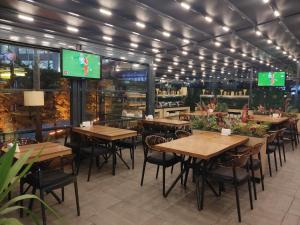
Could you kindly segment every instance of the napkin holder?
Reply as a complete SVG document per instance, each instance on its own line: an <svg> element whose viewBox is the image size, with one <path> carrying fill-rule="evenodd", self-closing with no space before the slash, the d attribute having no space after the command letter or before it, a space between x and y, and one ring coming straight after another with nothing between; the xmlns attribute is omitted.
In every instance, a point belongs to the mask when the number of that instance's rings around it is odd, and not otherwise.
<svg viewBox="0 0 300 225"><path fill-rule="evenodd" d="M281 116L277 113L273 113L272 116L274 118L279 118Z"/></svg>
<svg viewBox="0 0 300 225"><path fill-rule="evenodd" d="M146 120L153 120L153 115L148 115L147 117L146 115Z"/></svg>
<svg viewBox="0 0 300 225"><path fill-rule="evenodd" d="M92 126L92 122L90 121L83 121L80 125L80 127L91 127Z"/></svg>
<svg viewBox="0 0 300 225"><path fill-rule="evenodd" d="M222 128L221 133L221 135L226 136L230 136L231 134L231 129L228 129Z"/></svg>

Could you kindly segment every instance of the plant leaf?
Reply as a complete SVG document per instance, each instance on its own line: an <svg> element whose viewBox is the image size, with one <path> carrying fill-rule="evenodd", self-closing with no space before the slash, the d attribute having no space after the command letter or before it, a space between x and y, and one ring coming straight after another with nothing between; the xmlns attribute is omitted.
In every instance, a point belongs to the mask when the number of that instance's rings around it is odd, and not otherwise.
<svg viewBox="0 0 300 225"><path fill-rule="evenodd" d="M14 218L1 218L0 221L0 225L23 225L18 219Z"/></svg>
<svg viewBox="0 0 300 225"><path fill-rule="evenodd" d="M14 159L14 156L16 148L16 143L15 143L12 148L11 148L1 157L0 166L0 172L1 170L0 177L0 194L3 190L3 188L8 175L12 164Z"/></svg>

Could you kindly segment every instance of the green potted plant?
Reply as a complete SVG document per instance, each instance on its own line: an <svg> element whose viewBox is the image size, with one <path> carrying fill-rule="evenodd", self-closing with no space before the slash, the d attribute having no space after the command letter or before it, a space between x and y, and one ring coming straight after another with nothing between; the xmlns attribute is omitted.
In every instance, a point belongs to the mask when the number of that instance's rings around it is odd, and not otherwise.
<svg viewBox="0 0 300 225"><path fill-rule="evenodd" d="M22 209L26 211L30 215L32 219L35 224L39 224L38 220L34 213L33 213L25 207L17 205L21 201L31 199L36 199L42 202L52 213L57 214L41 200L37 196L30 194L26 194L20 195L9 200L7 200L9 195L16 187L18 185L21 178L28 173L32 165L35 161L39 154L32 160L28 164L28 161L31 155L31 151L26 152L21 158L16 161L15 162L14 157L16 150L16 142L7 152L0 157L0 211L0 225L22 225L22 223L16 218L10 216L12 212Z"/></svg>

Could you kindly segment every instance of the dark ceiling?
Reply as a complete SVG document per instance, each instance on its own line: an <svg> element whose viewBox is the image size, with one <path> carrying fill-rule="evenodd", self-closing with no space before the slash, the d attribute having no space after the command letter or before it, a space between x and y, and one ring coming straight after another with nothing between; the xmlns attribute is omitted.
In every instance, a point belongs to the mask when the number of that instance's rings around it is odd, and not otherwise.
<svg viewBox="0 0 300 225"><path fill-rule="evenodd" d="M296 76L296 68L300 55L300 0L270 0L266 3L262 0L185 0L181 1L177 0L35 0L0 0L0 23L14 24L16 26L45 33L73 38L87 38L90 42L102 44L112 43L116 47L155 56L154 67L159 75L166 75L173 78L175 75L196 77L222 76L243 78L249 76L251 67L257 70L286 70L291 78ZM34 21L24 21L17 17L20 13L33 17ZM78 32L74 34L66 29L67 25L78 28ZM145 28L137 27L136 22L144 23ZM99 8L106 10L106 14L100 13ZM103 39L104 35L112 38L112 40ZM273 15L276 10L280 15ZM133 43L139 44L136 47ZM107 15L110 11L111 15Z"/></svg>

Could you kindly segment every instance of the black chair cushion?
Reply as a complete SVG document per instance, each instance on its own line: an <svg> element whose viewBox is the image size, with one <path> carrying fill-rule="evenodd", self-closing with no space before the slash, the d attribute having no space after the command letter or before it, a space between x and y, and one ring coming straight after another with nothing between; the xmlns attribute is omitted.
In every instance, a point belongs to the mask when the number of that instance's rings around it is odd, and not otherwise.
<svg viewBox="0 0 300 225"><path fill-rule="evenodd" d="M163 159L163 153L161 152L153 152L149 154L148 153L147 160L148 162L154 164L161 165L165 164L167 167L170 166L171 166L179 162L181 158L180 157L170 153L165 153L165 162Z"/></svg>
<svg viewBox="0 0 300 225"><path fill-rule="evenodd" d="M45 190L45 191L50 190L52 190L63 187L69 184L74 182L75 176L75 175L66 173L61 170L53 170L49 171L45 171L41 172L41 178L39 182L38 174L36 173L32 173L27 175L24 179L25 182L31 185L41 189L41 188Z"/></svg>
<svg viewBox="0 0 300 225"><path fill-rule="evenodd" d="M109 153L110 151L110 149L102 146L96 146L94 149L94 155L104 155ZM93 149L91 148L93 147L81 147L80 150L84 153L88 154L92 154Z"/></svg>
<svg viewBox="0 0 300 225"><path fill-rule="evenodd" d="M217 168L210 171L209 173L212 178L218 181L227 182L233 182L234 180L233 171L232 167L217 167ZM236 168L236 180L239 184L244 182L248 180L249 175L246 169L240 168Z"/></svg>
<svg viewBox="0 0 300 225"><path fill-rule="evenodd" d="M277 138L275 141L274 139L274 144L279 145L283 145L284 143L284 141L280 139L278 140Z"/></svg>

